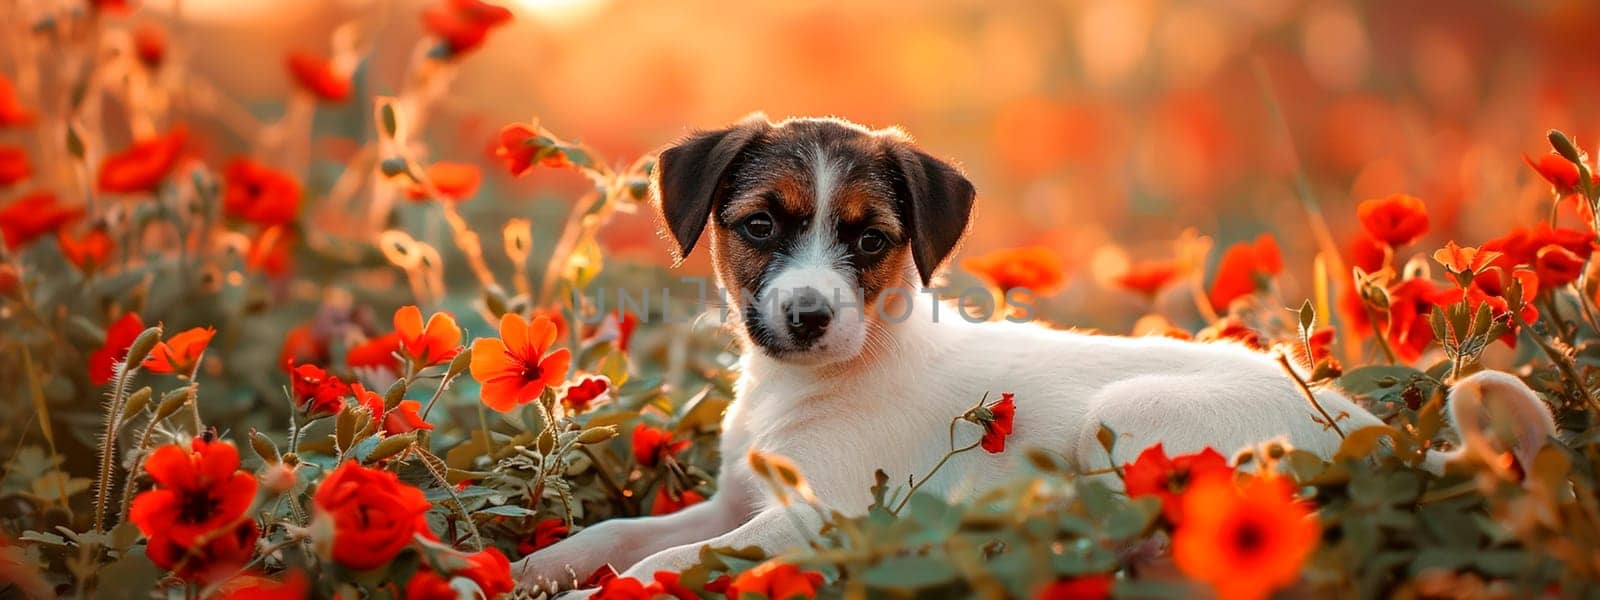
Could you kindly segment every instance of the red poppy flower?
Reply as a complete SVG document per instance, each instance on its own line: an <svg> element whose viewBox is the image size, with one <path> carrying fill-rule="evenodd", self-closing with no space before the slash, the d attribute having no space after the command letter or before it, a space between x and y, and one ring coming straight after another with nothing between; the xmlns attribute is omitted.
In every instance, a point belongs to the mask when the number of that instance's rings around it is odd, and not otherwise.
<svg viewBox="0 0 1600 600"><path fill-rule="evenodd" d="M359 571L374 569L390 563L394 557L411 544L416 533L432 538L425 516L431 505L420 489L401 483L394 472L364 467L353 461L346 461L320 483L312 500L316 514L313 527L320 535L332 537L317 540L319 551L346 567Z"/></svg>
<svg viewBox="0 0 1600 600"><path fill-rule="evenodd" d="M351 368L368 368L385 369L393 373L399 374L401 366L400 359L396 357L401 350L401 337L399 333L391 333L373 338L351 347L346 351L345 358L346 365Z"/></svg>
<svg viewBox="0 0 1600 600"><path fill-rule="evenodd" d="M506 163L509 172L513 177L523 175L537 163L550 168L560 168L568 165L565 155L557 149L550 146L550 141L530 125L515 123L503 127L497 137L497 145L494 151L495 155Z"/></svg>
<svg viewBox="0 0 1600 600"><path fill-rule="evenodd" d="M25 150L17 146L0 146L0 187L8 186L27 179L32 173L30 161Z"/></svg>
<svg viewBox="0 0 1600 600"><path fill-rule="evenodd" d="M86 232L83 236L77 237L61 232L57 233L58 246L66 259L84 273L93 273L100 267L107 264L111 255L115 249L115 242L103 228L95 227Z"/></svg>
<svg viewBox="0 0 1600 600"><path fill-rule="evenodd" d="M272 276L280 276L288 272L293 265L292 247L296 239L295 231L284 225L263 228L251 241L245 257L245 265L247 269L262 272Z"/></svg>
<svg viewBox="0 0 1600 600"><path fill-rule="evenodd" d="M528 554L551 545L563 539L569 535L570 531L566 525L564 519L557 517L542 519L536 524L533 536L518 543L518 551L523 554Z"/></svg>
<svg viewBox="0 0 1600 600"><path fill-rule="evenodd" d="M1198 332L1194 339L1204 342L1229 341L1238 343L1255 350L1262 350L1266 348L1266 343L1261 333L1247 325L1242 319L1234 316L1225 316Z"/></svg>
<svg viewBox="0 0 1600 600"><path fill-rule="evenodd" d="M423 25L429 33L441 39L451 56L458 56L477 48L483 43L490 29L500 26L512 18L511 12L505 8L476 0L440 0L424 9L422 16Z"/></svg>
<svg viewBox="0 0 1600 600"><path fill-rule="evenodd" d="M6 75L0 73L0 128L26 126L32 124L35 118L35 113L23 105L14 84Z"/></svg>
<svg viewBox="0 0 1600 600"><path fill-rule="evenodd" d="M554 324L547 318L537 317L530 323L515 313L505 313L500 322L500 338L480 338L473 343L470 370L474 378L482 384L481 397L487 406L501 412L509 411L519 405L536 400L547 387L557 386L565 379L570 362L570 351L564 347L549 351L555 339L556 332Z"/></svg>
<svg viewBox="0 0 1600 600"><path fill-rule="evenodd" d="M694 490L685 490L674 496L670 489L664 487L655 495L649 514L657 516L671 514L688 507L706 500L705 496Z"/></svg>
<svg viewBox="0 0 1600 600"><path fill-rule="evenodd" d="M1461 300L1463 293L1459 288L1441 285L1423 278L1411 278L1391 287L1386 335L1389 345L1400 361L1407 363L1414 362L1434 339L1433 332L1429 316L1435 307L1453 304Z"/></svg>
<svg viewBox="0 0 1600 600"><path fill-rule="evenodd" d="M303 323L290 329L284 338L283 346L279 353L278 364L285 373L291 372L295 363L311 363L318 364L325 363L329 358L329 350L326 340L321 338L311 323Z"/></svg>
<svg viewBox="0 0 1600 600"><path fill-rule="evenodd" d="M1418 198L1403 194L1394 194L1387 197L1363 201L1358 207L1358 217L1365 230L1375 239L1396 248L1407 245L1414 242L1427 232L1429 225L1429 219L1425 204Z"/></svg>
<svg viewBox="0 0 1600 600"><path fill-rule="evenodd" d="M595 401L609 390L610 384L608 379L602 376L583 377L582 379L568 386L561 399L562 403L571 414L575 415L587 412Z"/></svg>
<svg viewBox="0 0 1600 600"><path fill-rule="evenodd" d="M131 0L89 0L88 4L94 11L109 14L125 14L131 11L133 7Z"/></svg>
<svg viewBox="0 0 1600 600"><path fill-rule="evenodd" d="M310 598L310 585L303 571L295 570L289 572L281 581L257 574L248 573L233 577L219 586L215 598L219 600L277 600Z"/></svg>
<svg viewBox="0 0 1600 600"><path fill-rule="evenodd" d="M4 236L7 249L16 250L45 235L53 233L81 218L84 214L84 209L77 206L64 206L58 203L55 194L41 191L28 194L0 208L0 233Z"/></svg>
<svg viewBox="0 0 1600 600"><path fill-rule="evenodd" d="M126 357L130 345L145 328L141 318L136 312L128 311L107 329L105 341L101 347L91 352L89 358L89 375L91 383L95 385L103 385L111 381L115 374L115 365Z"/></svg>
<svg viewBox="0 0 1600 600"><path fill-rule="evenodd" d="M1583 274L1587 259L1557 244L1550 244L1541 248L1536 255L1535 270L1541 283L1551 289L1564 286L1575 281Z"/></svg>
<svg viewBox="0 0 1600 600"><path fill-rule="evenodd" d="M189 451L176 444L159 447L145 460L144 469L156 485L154 489L138 494L130 505L129 518L147 537L160 536L180 546L188 547L237 525L242 520L252 522L246 514L255 500L257 482L251 474L239 470L240 462L238 451L231 443L194 438Z"/></svg>
<svg viewBox="0 0 1600 600"><path fill-rule="evenodd" d="M366 389L360 382L350 383L351 393L357 401L361 403L375 419L379 419L385 435L397 435L416 430L431 430L435 427L421 418L419 414L421 403L414 400L401 400L393 410L385 411L385 398L376 392Z"/></svg>
<svg viewBox="0 0 1600 600"><path fill-rule="evenodd" d="M415 369L446 363L460 352L461 331L451 315L444 312L437 312L430 316L425 328L419 308L409 304L397 310L393 318L393 323L405 355L409 357Z"/></svg>
<svg viewBox="0 0 1600 600"><path fill-rule="evenodd" d="M1184 497L1185 519L1173 536L1173 557L1181 572L1190 578L1210 584L1221 599L1261 599L1299 579L1300 567L1315 548L1321 530L1313 509L1293 498L1293 485L1280 477L1255 477L1240 491L1229 478L1213 477L1199 479Z"/></svg>
<svg viewBox="0 0 1600 600"><path fill-rule="evenodd" d="M450 585L449 579L465 578L474 582L482 593L483 598L494 599L510 593L514 586L510 574L510 561L496 548L491 547L465 557L467 565L451 573L448 579L430 570L419 571L407 582L405 599L410 600L454 600L461 597L461 593Z"/></svg>
<svg viewBox="0 0 1600 600"><path fill-rule="evenodd" d="M123 151L108 156L101 162L97 186L100 191L111 193L138 193L152 191L171 173L178 163L187 138L187 129L179 126L160 136L138 141Z"/></svg>
<svg viewBox="0 0 1600 600"><path fill-rule="evenodd" d="M8 297L18 290L21 280L20 275L15 266L8 264L0 264L0 297Z"/></svg>
<svg viewBox="0 0 1600 600"><path fill-rule="evenodd" d="M1349 248L1347 253L1351 266L1360 268L1367 273L1374 273L1381 270L1389 263L1392 253L1391 249L1381 242L1369 236L1363 234L1356 237Z"/></svg>
<svg viewBox="0 0 1600 600"><path fill-rule="evenodd" d="M295 178L286 172L272 168L250 159L237 159L228 164L224 173L223 207L226 214L266 227L291 224L295 219L301 200L301 186Z"/></svg>
<svg viewBox="0 0 1600 600"><path fill-rule="evenodd" d="M438 162L427 167L426 177L445 200L460 202L469 199L475 195L479 187L482 175L478 166L470 163ZM407 198L418 201L426 200L428 195L424 187L415 183L406 187Z"/></svg>
<svg viewBox="0 0 1600 600"><path fill-rule="evenodd" d="M202 536L190 544L180 543L169 535L161 533L147 534L148 540L145 552L150 561L159 568L172 571L180 579L208 582L230 575L247 563L253 554L259 533L255 520L245 518L233 526Z"/></svg>
<svg viewBox="0 0 1600 600"><path fill-rule="evenodd" d="M1097 574L1057 580L1045 585L1033 596L1033 600L1101 600L1110 598L1113 580L1109 575Z"/></svg>
<svg viewBox="0 0 1600 600"><path fill-rule="evenodd" d="M1505 236L1487 241L1481 246L1480 251L1492 251L1501 254L1490 262L1508 272L1518 266L1530 266L1539 272L1541 292L1558 288L1572 281L1569 277L1573 271L1575 262L1587 261L1594 250L1594 236L1592 232L1550 227L1546 222L1532 228L1515 228ZM1552 245L1560 247L1568 252L1546 251Z"/></svg>
<svg viewBox="0 0 1600 600"><path fill-rule="evenodd" d="M132 37L135 55L145 66L151 69L158 68L163 61L166 53L167 41L165 31L152 23L146 22L134 27Z"/></svg>
<svg viewBox="0 0 1600 600"><path fill-rule="evenodd" d="M746 594L755 594L760 597L791 600L797 597L807 599L814 598L824 582L822 575L816 572L804 571L793 565L774 560L769 560L737 575L732 581L726 593L728 598L742 598Z"/></svg>
<svg viewBox="0 0 1600 600"><path fill-rule="evenodd" d="M985 431L980 441L980 446L989 453L999 453L1005 450L1006 439L1013 431L1015 410L1013 393L1003 393L1001 400L986 407L988 412L987 417L979 417Z"/></svg>
<svg viewBox="0 0 1600 600"><path fill-rule="evenodd" d="M1264 233L1252 243L1241 242L1231 245L1224 254L1220 262L1209 292L1209 296L1214 309L1220 312L1225 311L1234 300L1254 293L1264 285L1267 280L1281 272L1283 268L1280 250L1274 236Z"/></svg>
<svg viewBox="0 0 1600 600"><path fill-rule="evenodd" d="M674 440L672 433L664 429L654 428L642 422L636 425L632 433L632 442L633 452L637 463L641 466L649 468L655 467L668 457L673 456L688 448L691 442L687 440Z"/></svg>
<svg viewBox="0 0 1600 600"><path fill-rule="evenodd" d="M292 393L298 408L309 415L337 414L343 407L343 397L350 394L350 386L338 377L327 373L324 369L310 364L292 366L290 371Z"/></svg>
<svg viewBox="0 0 1600 600"><path fill-rule="evenodd" d="M608 313L596 324L591 327L580 320L580 324L584 324L583 333L586 340L594 340L602 336L607 336L614 341L618 349L627 352L632 335L637 328L639 320L636 314L619 310ZM558 324L558 336L564 334L565 327L564 318ZM544 312L555 315L561 319L559 310L548 309Z"/></svg>
<svg viewBox="0 0 1600 600"><path fill-rule="evenodd" d="M351 96L353 89L350 75L336 72L332 64L328 59L308 52L292 51L286 57L286 65L296 84L302 89L322 100L336 103L345 101Z"/></svg>
<svg viewBox="0 0 1600 600"><path fill-rule="evenodd" d="M1115 284L1126 290L1141 294L1151 299L1181 275L1182 270L1176 261L1147 261L1136 263L1114 279Z"/></svg>
<svg viewBox="0 0 1600 600"><path fill-rule="evenodd" d="M1335 338L1335 330L1330 326L1324 326L1317 329L1310 334L1304 344L1300 343L1293 344L1293 352L1297 360L1304 366L1313 367L1325 360L1331 359L1331 346ZM1307 347L1309 347L1310 355L1307 355Z"/></svg>
<svg viewBox="0 0 1600 600"><path fill-rule="evenodd" d="M653 600L657 594L657 590L632 577L614 577L604 581L593 597L596 600Z"/></svg>
<svg viewBox="0 0 1600 600"><path fill-rule="evenodd" d="M1036 295L1048 295L1059 291L1065 280L1065 265L1059 254L1049 248L1041 246L1034 246L1001 250L963 260L960 266L1003 292L1015 289L1025 289Z"/></svg>
<svg viewBox="0 0 1600 600"><path fill-rule="evenodd" d="M1475 279L1465 293L1465 298L1474 312L1478 311L1480 306L1487 303L1490 307L1492 316L1510 324L1510 330L1499 339L1509 347L1516 348L1517 334L1522 326L1538 321L1539 312L1534 302L1539 289L1539 282L1536 272L1519 267L1512 272L1496 271ZM1511 304L1507 296L1510 286L1506 284L1507 280L1515 281L1520 295L1516 298L1519 309L1518 318L1510 318Z"/></svg>
<svg viewBox="0 0 1600 600"><path fill-rule="evenodd" d="M215 329L210 327L199 328L197 327L178 333L166 341L157 344L143 363L143 367L150 372L161 374L177 373L186 375L194 370L207 345L215 333Z"/></svg>
<svg viewBox="0 0 1600 600"><path fill-rule="evenodd" d="M1568 160L1557 153L1553 151L1535 160L1524 154L1524 161L1552 186L1554 193L1564 197L1578 192L1580 187L1580 173L1578 165ZM1600 183L1600 174L1592 173L1591 177L1596 183Z"/></svg>
<svg viewBox="0 0 1600 600"><path fill-rule="evenodd" d="M1134 462L1123 466L1127 496L1131 498L1154 496L1160 499L1164 515L1169 523L1181 523L1183 519L1183 496L1193 483L1203 477L1231 475L1232 469L1222 455L1208 446L1199 452L1170 458L1166 455L1162 444L1158 443L1143 450Z"/></svg>

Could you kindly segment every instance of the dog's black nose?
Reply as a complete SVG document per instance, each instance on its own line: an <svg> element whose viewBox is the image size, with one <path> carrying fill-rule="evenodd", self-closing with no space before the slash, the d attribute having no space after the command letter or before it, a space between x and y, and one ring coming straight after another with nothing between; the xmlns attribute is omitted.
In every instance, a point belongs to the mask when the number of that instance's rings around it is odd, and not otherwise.
<svg viewBox="0 0 1600 600"><path fill-rule="evenodd" d="M832 318L832 309L825 297L818 291L809 287L796 291L782 306L790 334L794 341L801 344L809 344L822 336Z"/></svg>

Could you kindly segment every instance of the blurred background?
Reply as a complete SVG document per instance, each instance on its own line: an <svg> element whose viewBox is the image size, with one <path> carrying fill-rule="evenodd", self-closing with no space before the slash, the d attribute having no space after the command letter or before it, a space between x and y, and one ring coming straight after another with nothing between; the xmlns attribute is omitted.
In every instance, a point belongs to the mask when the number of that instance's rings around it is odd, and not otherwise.
<svg viewBox="0 0 1600 600"><path fill-rule="evenodd" d="M979 216L962 256L1018 245L1047 245L1065 257L1070 281L1049 306L1062 323L1123 331L1149 306L1108 282L1132 260L1170 258L1172 240L1189 227L1224 244L1273 232L1285 253L1284 298L1303 298L1314 246L1296 176L1302 170L1341 245L1355 235L1355 203L1399 191L1427 201L1434 227L1417 251L1429 251L1449 238L1472 245L1546 214L1550 189L1522 161L1548 151L1543 131L1560 127L1589 149L1600 136L1600 61L1593 60L1600 33L1600 3L1578 0L1485 0L1445 3L1416 0L1078 0L1058 2L929 1L910 9L899 1L736 3L700 1L510 0L515 19L466 62L429 127L433 157L488 161L490 142L503 123L532 119L621 163L698 127L715 127L759 109L771 116L838 115L874 127L902 125L930 151L961 164L979 189ZM390 93L399 86L420 30L421 1L150 0L132 19L166 20L181 9L184 23L172 36L190 52L195 71L254 113L277 114L292 85L281 61L294 48L325 52L336 26L355 20L373 48L355 77L358 95ZM538 202L570 202L588 183L568 170L542 169L520 180L487 168L484 192L464 212L535 216ZM612 259L664 265L668 246L657 238L652 214L622 215L601 236ZM318 123L365 122L366 104L355 102L319 111ZM339 145L324 141L316 152L337 161ZM684 267L691 273L707 270L703 254Z"/></svg>

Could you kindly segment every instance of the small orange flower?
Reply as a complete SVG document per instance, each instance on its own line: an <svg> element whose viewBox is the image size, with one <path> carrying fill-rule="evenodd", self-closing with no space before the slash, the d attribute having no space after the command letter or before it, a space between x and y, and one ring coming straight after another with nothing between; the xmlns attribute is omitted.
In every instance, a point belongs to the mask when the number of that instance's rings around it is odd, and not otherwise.
<svg viewBox="0 0 1600 600"><path fill-rule="evenodd" d="M1015 289L1025 289L1036 295L1048 295L1060 290L1065 280L1065 265L1060 256L1052 249L1041 246L1033 246L1000 250L984 255L965 259L961 264L963 268L1003 292Z"/></svg>
<svg viewBox="0 0 1600 600"><path fill-rule="evenodd" d="M235 576L220 585L216 593L215 600L275 600L289 598L311 598L310 584L303 571L295 570L290 572L280 581L261 575L246 573Z"/></svg>
<svg viewBox="0 0 1600 600"><path fill-rule="evenodd" d="M511 12L505 8L476 0L440 0L423 10L422 21L426 31L441 39L449 56L457 56L475 49L482 45L490 29L500 26L512 18Z"/></svg>
<svg viewBox="0 0 1600 600"><path fill-rule="evenodd" d="M1266 598L1274 591L1298 580L1301 566L1314 549L1321 531L1313 509L1293 498L1293 485L1280 477L1255 477L1240 490L1228 477L1210 477L1198 479L1185 496L1183 503L1185 519L1173 536L1173 557L1180 570L1190 578L1210 584L1223 600Z"/></svg>
<svg viewBox="0 0 1600 600"><path fill-rule="evenodd" d="M89 354L89 375L91 383L95 385L103 385L111 381L115 374L115 365L126 357L129 347L145 328L141 318L136 312L128 311L108 328L103 345Z"/></svg>
<svg viewBox="0 0 1600 600"><path fill-rule="evenodd" d="M549 141L530 125L515 123L505 127L499 132L494 152L496 156L505 162L511 176L521 176L533 167L534 163L553 168L559 168L568 165L564 154L549 145Z"/></svg>
<svg viewBox="0 0 1600 600"><path fill-rule="evenodd" d="M550 517L537 522L532 536L518 544L518 551L523 554L529 554L535 551L552 545L568 536L570 532L563 519L558 517Z"/></svg>
<svg viewBox="0 0 1600 600"><path fill-rule="evenodd" d="M796 566L775 560L769 560L737 575L730 584L726 594L728 598L742 598L746 594L753 594L766 598L792 600L797 597L807 599L814 598L823 584L823 578L820 573L801 570Z"/></svg>
<svg viewBox="0 0 1600 600"><path fill-rule="evenodd" d="M401 339L399 333L392 333L369 339L362 343L352 346L346 351L345 358L346 365L352 369L361 367L386 369L395 374L399 374L401 366L396 354L401 352Z"/></svg>
<svg viewBox="0 0 1600 600"><path fill-rule="evenodd" d="M980 416L980 422L985 431L980 440L980 446L986 451L992 454L998 454L1005 450L1006 438L1013 433L1015 412L1014 399L1014 393L1002 393L1002 399L985 407L988 411L987 418Z"/></svg>
<svg viewBox="0 0 1600 600"><path fill-rule="evenodd" d="M1483 250L1471 247L1461 247L1453 241L1449 241L1444 248L1438 250L1433 254L1433 258L1455 277L1460 285L1468 285L1476 274L1482 271L1500 256L1499 252Z"/></svg>
<svg viewBox="0 0 1600 600"><path fill-rule="evenodd" d="M1206 477L1231 475L1232 469L1223 456L1209 446L1196 453L1168 458L1162 444L1158 443L1143 450L1133 462L1123 466L1126 493L1131 498L1154 496L1160 499L1163 513L1169 523L1181 523L1183 519L1183 497L1196 480Z"/></svg>
<svg viewBox="0 0 1600 600"><path fill-rule="evenodd" d="M1252 243L1241 242L1231 245L1225 252L1220 262L1209 292L1209 296L1214 309L1220 312L1225 310L1236 299L1254 293L1263 287L1271 277L1281 273L1283 268L1280 250L1274 236L1264 233Z"/></svg>
<svg viewBox="0 0 1600 600"><path fill-rule="evenodd" d="M1181 275L1183 270L1177 261L1147 261L1136 263L1128 268L1125 272L1115 278L1114 282L1121 288L1141 294L1151 299Z"/></svg>
<svg viewBox="0 0 1600 600"><path fill-rule="evenodd" d="M474 378L482 384L481 397L485 404L498 411L506 412L521 404L536 400L547 387L558 386L566 377L571 358L569 349L560 348L550 351L556 335L555 325L547 318L537 317L531 323L515 313L506 313L501 320L499 330L501 338L480 338L473 343L470 370Z"/></svg>
<svg viewBox="0 0 1600 600"><path fill-rule="evenodd" d="M470 163L438 162L427 167L426 176L443 199L455 202L467 201L477 193L481 180L481 171L478 166ZM407 197L416 202L429 198L424 186L414 183L406 187Z"/></svg>
<svg viewBox="0 0 1600 600"><path fill-rule="evenodd" d="M705 496L694 490L685 490L675 496L664 487L657 494L653 501L649 514L656 516L671 514L688 507L707 500Z"/></svg>
<svg viewBox="0 0 1600 600"><path fill-rule="evenodd" d="M1054 581L1040 588L1038 592L1033 596L1033 600L1102 600L1110 598L1113 581L1111 576L1103 574L1096 574Z"/></svg>
<svg viewBox="0 0 1600 600"><path fill-rule="evenodd" d="M108 260L115 249L115 243L109 234L102 227L95 227L81 236L72 236L60 231L57 235L58 244L64 256L83 273L93 273L101 266L108 264Z"/></svg>
<svg viewBox="0 0 1600 600"><path fill-rule="evenodd" d="M1450 305L1461 300L1463 293L1459 288L1444 286L1423 278L1411 278L1389 288L1390 301L1386 334L1390 347L1402 362L1409 363L1416 360L1435 339L1429 316L1436 307Z"/></svg>
<svg viewBox="0 0 1600 600"><path fill-rule="evenodd" d="M165 31L152 23L146 22L135 27L132 33L135 54L138 58L147 68L156 69L161 65L165 57L167 44Z"/></svg>
<svg viewBox="0 0 1600 600"><path fill-rule="evenodd" d="M634 457L639 465L648 468L656 467L664 460L681 452L688 448L691 442L687 440L674 440L672 433L668 430L652 427L642 422L637 424L632 433L632 444Z"/></svg>
<svg viewBox="0 0 1600 600"><path fill-rule="evenodd" d="M64 206L58 203L56 196L49 192L40 191L26 195L0 208L0 235L4 236L6 247L12 250L16 250L45 235L53 233L84 216L84 208L76 206Z"/></svg>
<svg viewBox="0 0 1600 600"><path fill-rule="evenodd" d="M280 276L287 273L293 267L293 258L292 247L296 239L295 231L284 225L266 227L252 238L245 257L245 265L247 269L264 273L273 276Z"/></svg>
<svg viewBox="0 0 1600 600"><path fill-rule="evenodd" d="M35 113L23 105L15 87L11 80L5 74L0 74L0 128L11 127L20 127L32 124L35 118Z"/></svg>
<svg viewBox="0 0 1600 600"><path fill-rule="evenodd" d="M0 146L0 187L9 186L24 180L31 176L32 172L30 161L24 149L17 146Z"/></svg>
<svg viewBox="0 0 1600 600"><path fill-rule="evenodd" d="M186 375L194 370L209 342L215 333L215 329L210 327L197 327L178 333L168 340L157 344L143 363L143 367L152 373L165 374L174 373Z"/></svg>
<svg viewBox="0 0 1600 600"><path fill-rule="evenodd" d="M1428 231L1429 219L1425 204L1418 198L1404 194L1394 194L1384 198L1363 201L1358 207L1358 217L1365 230L1374 238L1396 248L1413 243Z"/></svg>
<svg viewBox="0 0 1600 600"><path fill-rule="evenodd" d="M563 405L573 414L581 414L587 412L595 404L597 399L606 394L610 386L609 380L603 376L582 377L582 379L569 385L561 399Z"/></svg>
<svg viewBox="0 0 1600 600"><path fill-rule="evenodd" d="M352 95L353 87L349 74L343 74L336 72L331 62L325 58L305 51L291 51L286 58L286 65L295 82L302 89L322 100L336 103L345 101Z"/></svg>
<svg viewBox="0 0 1600 600"><path fill-rule="evenodd" d="M160 136L138 141L124 151L107 156L102 162L99 170L98 189L103 192L116 193L138 193L152 191L171 173L178 163L187 138L187 129L179 126Z"/></svg>
<svg viewBox="0 0 1600 600"><path fill-rule="evenodd" d="M1536 161L1524 154L1523 158L1527 164L1552 186L1554 193L1563 197L1578 192L1580 187L1580 173L1578 165L1568 160L1557 153L1553 151L1542 156ZM1592 173L1591 177L1596 183L1600 183L1600 173Z"/></svg>
<svg viewBox="0 0 1600 600"><path fill-rule="evenodd" d="M1587 261L1594 251L1594 236L1593 232L1551 227L1547 222L1532 228L1515 228L1505 236L1487 241L1481 247L1480 251L1493 251L1501 254L1490 262L1506 272L1518 266L1528 266L1539 272L1541 292L1552 290L1571 282L1575 261ZM1547 250L1550 246L1560 247L1567 252Z"/></svg>
<svg viewBox="0 0 1600 600"><path fill-rule="evenodd" d="M433 430L434 426L422 419L419 414L421 403L414 400L401 400L393 410L385 411L385 399L381 394L366 389L360 382L350 384L351 393L360 404L367 409L370 415L379 421L383 430L386 435L397 435L416 430Z"/></svg>
<svg viewBox="0 0 1600 600"><path fill-rule="evenodd" d="M351 386L338 377L315 365L306 364L297 366L290 365L291 390L296 406L309 415L328 415L337 414L343 410L343 397L351 393Z"/></svg>
<svg viewBox="0 0 1600 600"><path fill-rule="evenodd" d="M424 326L420 310L415 305L408 305L397 310L394 316L393 323L403 351L411 360L414 368L418 369L448 362L460 351L461 332L453 317L445 312L433 313Z"/></svg>
<svg viewBox="0 0 1600 600"><path fill-rule="evenodd" d="M1196 333L1195 340L1204 342L1229 341L1238 343L1255 350L1263 350L1266 346L1265 340L1261 333L1247 325L1243 320L1234 316L1226 316Z"/></svg>
<svg viewBox="0 0 1600 600"><path fill-rule="evenodd" d="M227 214L266 227L288 224L294 222L301 200L301 185L292 175L249 159L235 159L226 168L224 175L223 208Z"/></svg>
<svg viewBox="0 0 1600 600"><path fill-rule="evenodd" d="M278 364L283 371L291 372L295 363L324 363L329 360L329 350L327 340L323 338L312 323L303 323L292 328L285 335L278 359ZM353 351L347 351L347 363L349 360L349 354Z"/></svg>

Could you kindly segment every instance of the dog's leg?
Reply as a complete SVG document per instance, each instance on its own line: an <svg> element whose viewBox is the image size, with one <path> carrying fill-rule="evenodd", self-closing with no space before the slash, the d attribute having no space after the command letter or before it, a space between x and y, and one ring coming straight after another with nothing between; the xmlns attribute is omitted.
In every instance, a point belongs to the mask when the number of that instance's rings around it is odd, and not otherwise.
<svg viewBox="0 0 1600 600"><path fill-rule="evenodd" d="M732 503L731 494L718 493L709 500L666 516L607 520L585 529L567 539L529 555L513 566L512 572L523 585L572 587L575 579L584 578L605 563L619 569L626 569L642 558L676 546L711 539L727 532L739 524L741 512Z"/></svg>
<svg viewBox="0 0 1600 600"><path fill-rule="evenodd" d="M801 505L788 507L774 506L761 511L734 529L716 537L671 547L646 557L626 570L622 575L649 582L657 571L677 572L698 563L701 547L708 546L736 548L759 547L771 555L793 547L804 545L808 535L821 529L821 518L816 511Z"/></svg>

